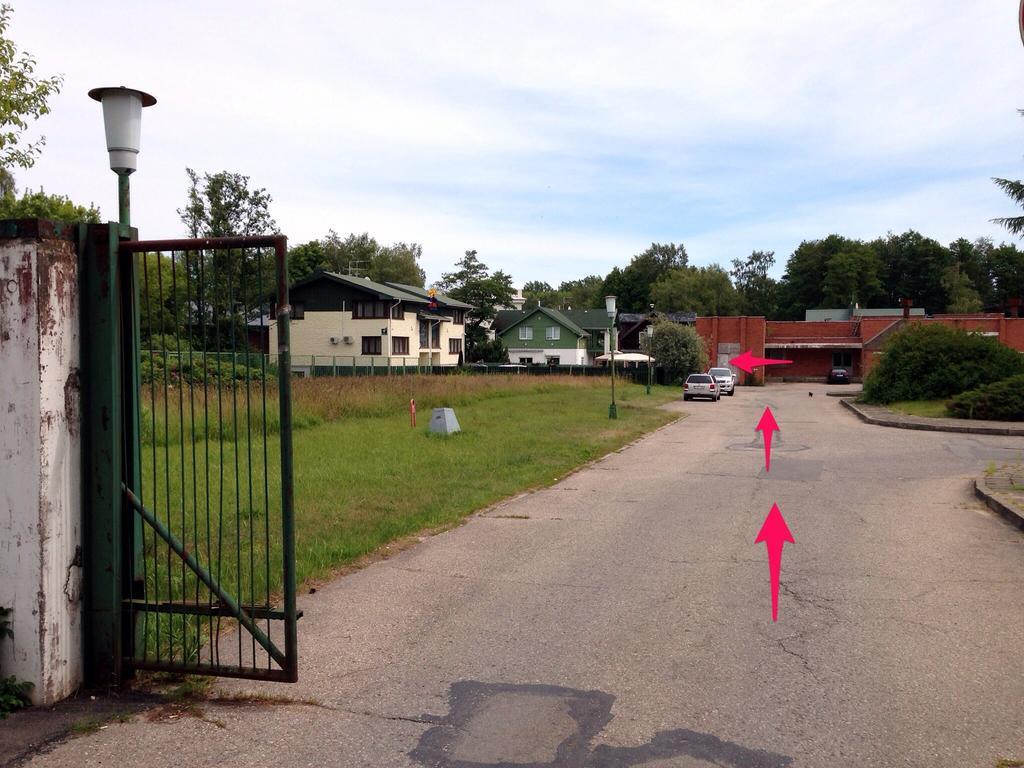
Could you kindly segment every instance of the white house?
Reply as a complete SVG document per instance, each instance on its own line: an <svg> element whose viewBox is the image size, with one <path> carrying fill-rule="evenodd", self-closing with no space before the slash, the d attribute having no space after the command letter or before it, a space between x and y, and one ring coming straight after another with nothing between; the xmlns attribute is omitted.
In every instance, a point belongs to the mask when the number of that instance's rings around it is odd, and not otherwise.
<svg viewBox="0 0 1024 768"><path fill-rule="evenodd" d="M366 278L319 271L291 286L292 319L290 329L292 368L297 372L310 372L313 368L418 367L456 366L463 361L465 316L474 307L440 293L431 296L425 288L395 283L377 283ZM268 351L276 350L276 323L270 322L268 340Z"/></svg>

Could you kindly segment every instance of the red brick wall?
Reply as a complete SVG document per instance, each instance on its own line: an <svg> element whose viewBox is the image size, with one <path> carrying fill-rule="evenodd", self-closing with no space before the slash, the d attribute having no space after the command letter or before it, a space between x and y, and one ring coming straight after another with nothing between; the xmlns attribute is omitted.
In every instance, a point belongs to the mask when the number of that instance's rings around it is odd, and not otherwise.
<svg viewBox="0 0 1024 768"><path fill-rule="evenodd" d="M804 337L815 338L852 337L856 323L852 321L766 321L766 339L770 341L775 340L780 341L785 338Z"/></svg>
<svg viewBox="0 0 1024 768"><path fill-rule="evenodd" d="M1000 341L1017 351L1024 352L1024 318L1006 318L1001 323L1002 329L1000 335Z"/></svg>
<svg viewBox="0 0 1024 768"><path fill-rule="evenodd" d="M698 317L696 321L696 330L706 343L711 364L716 363L718 343L736 343L740 345L740 352L750 350L754 356L764 357L765 318L760 316L739 316L737 317ZM749 375L740 373L739 384L763 383L762 369L755 369L755 374Z"/></svg>

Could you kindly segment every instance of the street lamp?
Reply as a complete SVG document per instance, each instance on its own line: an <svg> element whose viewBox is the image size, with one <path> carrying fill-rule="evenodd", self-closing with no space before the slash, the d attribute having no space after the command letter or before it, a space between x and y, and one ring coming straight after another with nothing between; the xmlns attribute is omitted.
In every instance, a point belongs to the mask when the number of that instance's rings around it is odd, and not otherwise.
<svg viewBox="0 0 1024 768"><path fill-rule="evenodd" d="M104 123L110 167L118 175L119 223L130 227L130 201L128 176L136 170L136 162L140 147L141 121L141 108L155 105L156 99L147 93L122 86L97 88L88 91L88 95L103 105Z"/></svg>
<svg viewBox="0 0 1024 768"><path fill-rule="evenodd" d="M609 419L617 419L617 410L615 400L615 380L614 353L617 342L615 335L616 301L616 296L610 295L605 297L606 311L611 322L611 328L609 332L611 339L610 361L611 365L611 389L612 399L609 408Z"/></svg>
<svg viewBox="0 0 1024 768"><path fill-rule="evenodd" d="M650 395L652 386L652 363L651 359L653 335L654 330L652 325L649 324L645 330L647 338L648 366L648 371L647 394Z"/></svg>

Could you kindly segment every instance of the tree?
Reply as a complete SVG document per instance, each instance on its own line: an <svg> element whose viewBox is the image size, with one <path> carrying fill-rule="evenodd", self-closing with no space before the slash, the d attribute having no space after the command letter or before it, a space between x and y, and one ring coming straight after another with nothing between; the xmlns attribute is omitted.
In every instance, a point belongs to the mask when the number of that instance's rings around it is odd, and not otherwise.
<svg viewBox="0 0 1024 768"><path fill-rule="evenodd" d="M651 351L657 365L665 371L667 383L677 384L691 373L706 370L709 358L707 348L703 340L693 327L681 325L664 319L657 319L653 325L653 332L650 343Z"/></svg>
<svg viewBox="0 0 1024 768"><path fill-rule="evenodd" d="M62 84L61 75L37 79L34 74L36 61L28 54L23 52L19 56L16 46L8 37L7 30L13 8L4 3L0 8L0 167L7 169L16 166L27 169L33 166L45 143L45 137L41 136L33 142L23 142L24 135L29 127L29 123L49 113L48 99L58 93Z"/></svg>
<svg viewBox="0 0 1024 768"><path fill-rule="evenodd" d="M667 243L669 244L652 243L650 247L641 253L634 256L629 265L625 269L614 268L605 279L602 295L617 295L617 303L621 311L632 312L644 312L648 310L651 299L651 289L656 282L672 270L686 267L688 259L684 244Z"/></svg>
<svg viewBox="0 0 1024 768"><path fill-rule="evenodd" d="M983 307L982 300L967 274L962 271L959 264L948 266L943 275L942 284L947 296L946 311L955 314L967 314L981 311Z"/></svg>
<svg viewBox="0 0 1024 768"><path fill-rule="evenodd" d="M749 315L762 315L769 319L774 319L778 310L778 282L767 274L774 265L775 261L774 251L755 251L746 260L736 259L732 261L733 268L730 274L733 279L733 283L742 300L742 311Z"/></svg>
<svg viewBox="0 0 1024 768"><path fill-rule="evenodd" d="M986 256L994 248L990 238L980 238L973 242L965 238L960 238L947 246L953 263L957 267L959 272L970 280L971 285L977 293L983 305L991 303L991 297L993 289L991 278L986 267Z"/></svg>
<svg viewBox="0 0 1024 768"><path fill-rule="evenodd" d="M88 207L75 204L65 196L48 194L41 188L37 193L27 189L19 199L12 190L0 197L0 219L34 218L47 219L52 221L100 223L100 211L92 202Z"/></svg>
<svg viewBox="0 0 1024 768"><path fill-rule="evenodd" d="M881 278L882 264L876 253L870 248L858 241L849 243L846 248L828 257L822 282L822 305L828 307L842 307L862 304L866 306L876 300L882 292Z"/></svg>
<svg viewBox="0 0 1024 768"><path fill-rule="evenodd" d="M422 255L421 244L400 242L387 246L381 246L369 233L349 234L344 240L332 228L324 238L299 245L289 251L289 273L293 280L301 279L319 269L365 277L378 282L395 282L423 287L427 276L418 263Z"/></svg>
<svg viewBox="0 0 1024 768"><path fill-rule="evenodd" d="M480 361L487 339L487 327L497 314L498 308L510 306L514 293L511 276L501 271L490 273L486 265L480 261L475 250L468 250L456 266L456 271L442 275L437 287L453 298L471 304L476 308L467 313L465 329L466 359L471 362Z"/></svg>
<svg viewBox="0 0 1024 768"><path fill-rule="evenodd" d="M954 262L949 250L935 240L927 238L912 229L899 235L889 233L886 238L880 238L869 244L882 261L884 278L882 300L887 307L898 307L903 299L913 299L915 306L923 307L930 312L939 312L944 308L946 295L941 283L944 270Z"/></svg>
<svg viewBox="0 0 1024 768"><path fill-rule="evenodd" d="M993 182L1004 191L1017 206L1024 208L1024 181L994 177ZM1024 232L1024 216L994 218L992 221L1003 226L1014 235L1019 236ZM1024 110L1018 110L1019 114L1024 115Z"/></svg>
<svg viewBox="0 0 1024 768"><path fill-rule="evenodd" d="M189 327L209 323L212 337L227 348L242 350L247 348L245 320L250 314L266 311L265 303L272 294L277 272L273 252L268 249L254 251L235 249L202 251L192 256L188 266L189 280L202 295L202 313L198 306L190 307ZM262 188L250 189L248 176L225 171L199 176L193 169L186 168L189 184L185 207L177 212L191 238L204 238L274 234L278 226L268 210L273 197Z"/></svg>
<svg viewBox="0 0 1024 768"><path fill-rule="evenodd" d="M990 278L992 286L992 303L1003 305L1013 298L1024 298L1024 251L1019 250L1015 244L1002 243L998 246L992 247L985 255L986 270Z"/></svg>
<svg viewBox="0 0 1024 768"><path fill-rule="evenodd" d="M288 249L288 265L289 277L292 283L302 279L321 269L325 269L326 265L323 246L320 240L311 240Z"/></svg>
<svg viewBox="0 0 1024 768"><path fill-rule="evenodd" d="M604 281L599 275L591 275L581 279L564 281L559 285L558 290L563 296L564 303L567 308L581 309L594 308L604 308L604 302L602 290Z"/></svg>
<svg viewBox="0 0 1024 768"><path fill-rule="evenodd" d="M524 306L525 309L532 309L540 305L556 308L561 308L563 296L560 291L555 290L551 285L546 282L540 281L527 281L522 288L522 292L525 299Z"/></svg>
<svg viewBox="0 0 1024 768"><path fill-rule="evenodd" d="M419 261L422 255L422 246L417 243L409 243L399 242L379 249L372 260L368 275L373 280L380 282L393 282L423 287L426 280L426 273L419 265Z"/></svg>
<svg viewBox="0 0 1024 768"><path fill-rule="evenodd" d="M719 265L712 265L707 267L688 267L674 268L660 278L651 289L650 294L652 301L659 310L666 311L691 311L701 315L737 315L741 304L741 298L730 281L728 273Z"/></svg>
<svg viewBox="0 0 1024 768"><path fill-rule="evenodd" d="M186 207L177 211L191 238L263 235L277 233L277 225L270 213L269 208L272 198L264 188L250 189L248 176L224 171L213 174L204 173L202 179L192 168L186 168L189 184Z"/></svg>

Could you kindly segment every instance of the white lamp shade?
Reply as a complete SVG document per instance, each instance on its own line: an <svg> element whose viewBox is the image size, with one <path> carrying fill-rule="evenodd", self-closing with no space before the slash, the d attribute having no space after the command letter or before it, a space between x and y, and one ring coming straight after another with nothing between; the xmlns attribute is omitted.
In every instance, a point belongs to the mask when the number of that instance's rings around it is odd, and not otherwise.
<svg viewBox="0 0 1024 768"><path fill-rule="evenodd" d="M137 166L137 158L140 148L141 124L141 108L157 103L155 98L143 92L123 87L101 88L90 90L89 95L102 103L107 147L111 169L116 172L129 174L135 171Z"/></svg>
<svg viewBox="0 0 1024 768"><path fill-rule="evenodd" d="M605 296L606 310L609 317L614 317L616 313L616 299L617 297L613 295Z"/></svg>

